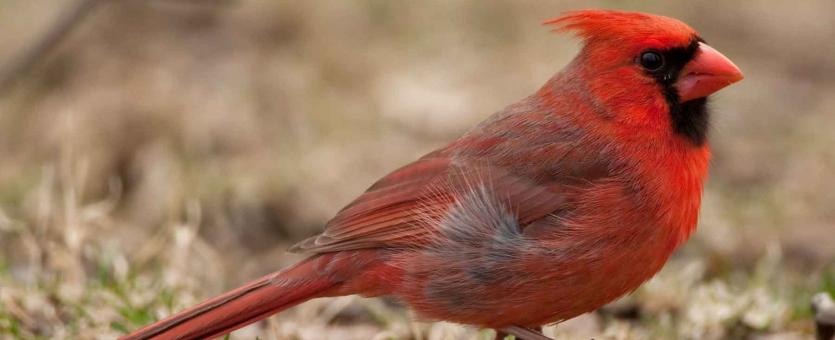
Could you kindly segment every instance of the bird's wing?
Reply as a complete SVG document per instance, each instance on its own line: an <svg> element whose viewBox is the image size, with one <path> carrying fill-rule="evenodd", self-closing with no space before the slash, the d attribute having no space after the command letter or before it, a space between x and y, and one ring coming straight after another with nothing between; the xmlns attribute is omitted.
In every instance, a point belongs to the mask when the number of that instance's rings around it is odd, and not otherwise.
<svg viewBox="0 0 835 340"><path fill-rule="evenodd" d="M432 154L395 171L381 179L354 201L340 211L326 226L325 231L294 246L291 251L320 253L325 252L378 247L415 247L426 243L439 226L438 222L455 202L455 198L477 188L487 188L504 207L514 213L521 227L566 208L574 190L591 180L600 171L598 163L586 161L586 155L575 152L565 145L552 145L552 161L563 164L558 171L530 172L535 167L516 164L498 164L476 158L455 158L442 154Z"/></svg>
<svg viewBox="0 0 835 340"><path fill-rule="evenodd" d="M450 167L450 159L446 157L425 157L387 175L371 186L368 190L339 212L327 225L322 234L305 240L291 248L291 251L314 252L318 253L323 252L384 246L394 246L406 239L420 239L427 231L422 222L434 211L441 215L452 200L443 184Z"/></svg>

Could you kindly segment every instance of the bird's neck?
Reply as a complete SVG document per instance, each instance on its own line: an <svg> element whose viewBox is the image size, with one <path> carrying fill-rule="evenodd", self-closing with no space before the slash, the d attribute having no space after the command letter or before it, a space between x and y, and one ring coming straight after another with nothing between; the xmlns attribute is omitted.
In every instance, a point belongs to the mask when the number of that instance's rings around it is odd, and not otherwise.
<svg viewBox="0 0 835 340"><path fill-rule="evenodd" d="M616 147L624 165L635 176L634 181L642 184L642 194L652 197L646 201L658 205L651 208L660 224L669 253L686 240L696 228L704 182L706 178L711 153L708 143L696 144L674 131L669 113L669 108L663 96L645 95L634 101L622 100L622 93L609 91L598 82L587 82L587 77L577 65L571 65L563 72L558 74L542 87L535 97L554 114L560 115L565 123L584 131L587 141L596 141L597 147L604 149Z"/></svg>

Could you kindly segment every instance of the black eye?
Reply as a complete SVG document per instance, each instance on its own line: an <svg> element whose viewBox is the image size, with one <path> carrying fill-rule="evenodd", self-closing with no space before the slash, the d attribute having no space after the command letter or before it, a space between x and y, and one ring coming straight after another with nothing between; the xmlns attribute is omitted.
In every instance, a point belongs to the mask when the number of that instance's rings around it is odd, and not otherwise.
<svg viewBox="0 0 835 340"><path fill-rule="evenodd" d="M640 57L640 64L647 70L652 71L656 71L660 69L664 66L664 60L662 55L656 52L652 51L648 51L642 53Z"/></svg>

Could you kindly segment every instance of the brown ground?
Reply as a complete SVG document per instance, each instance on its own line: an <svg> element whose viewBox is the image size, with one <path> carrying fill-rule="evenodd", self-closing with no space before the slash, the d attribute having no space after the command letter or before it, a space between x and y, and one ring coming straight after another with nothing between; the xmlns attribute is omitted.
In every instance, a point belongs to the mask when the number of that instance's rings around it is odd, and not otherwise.
<svg viewBox="0 0 835 340"><path fill-rule="evenodd" d="M454 1L392 2L386 1L150 0L104 3L15 85L0 92L0 311L0 338L110 338L298 259L283 251L292 243L319 231L325 220L378 177L457 136L484 117L535 90L577 52L576 40L550 33L538 23L567 9L600 7L641 10L678 17L696 27L712 45L733 59L744 71L747 79L717 95L712 143L716 151L699 231L658 277L630 297L594 314L580 317L547 332L562 338L809 338L812 330L807 300L814 290L835 289L835 135L835 2L824 0L797 2L624 2ZM488 333L447 324L411 323L407 311L383 300L344 298L315 301L237 333L233 338L298 339L431 339L487 338ZM0 68L43 32L69 0L6 0L0 3Z"/></svg>

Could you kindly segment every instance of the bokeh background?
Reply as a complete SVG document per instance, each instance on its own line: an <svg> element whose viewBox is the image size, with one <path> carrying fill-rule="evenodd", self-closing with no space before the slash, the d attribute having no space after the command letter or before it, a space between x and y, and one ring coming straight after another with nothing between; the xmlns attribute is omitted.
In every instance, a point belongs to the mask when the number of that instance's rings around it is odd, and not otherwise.
<svg viewBox="0 0 835 340"><path fill-rule="evenodd" d="M646 11L681 18L744 70L747 79L715 95L712 140L715 153L698 232L657 277L630 296L595 313L585 315L545 332L559 338L805 339L813 335L809 298L817 290L835 291L835 73L835 3L830 0L741 2L546 1L446 1L92 0L0 0L0 317L0 338L111 338L299 259L284 250L298 240L317 233L328 218L379 177L454 138L490 114L534 91L578 52L577 40L550 32L539 23L568 9L598 7ZM408 312L391 301L351 297L314 301L233 334L236 339L492 339L490 332L441 323L412 322Z"/></svg>

